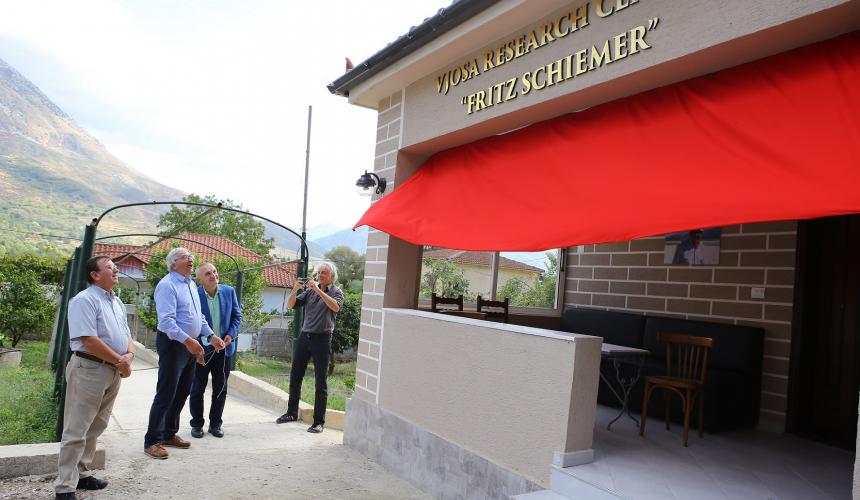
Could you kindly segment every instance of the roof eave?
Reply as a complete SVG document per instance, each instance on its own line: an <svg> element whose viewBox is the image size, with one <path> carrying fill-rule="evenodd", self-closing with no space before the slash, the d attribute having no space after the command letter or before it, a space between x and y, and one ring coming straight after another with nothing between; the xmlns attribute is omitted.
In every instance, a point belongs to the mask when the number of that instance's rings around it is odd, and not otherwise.
<svg viewBox="0 0 860 500"><path fill-rule="evenodd" d="M326 86L332 94L349 97L350 90L362 83L421 47L432 41L476 15L485 9L499 2L501 0L458 0L448 7L439 10L436 15L429 18L363 62L331 83Z"/></svg>

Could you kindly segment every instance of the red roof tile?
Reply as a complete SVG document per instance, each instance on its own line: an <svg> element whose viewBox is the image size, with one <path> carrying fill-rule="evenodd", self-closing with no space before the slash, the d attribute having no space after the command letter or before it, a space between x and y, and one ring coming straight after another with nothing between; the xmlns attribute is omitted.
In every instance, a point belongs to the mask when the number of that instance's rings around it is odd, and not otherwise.
<svg viewBox="0 0 860 500"><path fill-rule="evenodd" d="M224 253L234 257L243 257L249 264L267 265L268 260L226 238L217 236L192 233L180 233L179 239L168 239L161 241L153 247L145 250L143 246L103 243L95 243L94 255L105 255L115 259L128 254L134 254L124 259L121 263L141 268L146 266L153 254L160 250L172 248L175 242L192 252L198 259L199 263L225 257ZM263 268L262 274L270 287L292 287L295 282L296 263Z"/></svg>
<svg viewBox="0 0 860 500"><path fill-rule="evenodd" d="M457 264L482 266L491 267L493 252L466 251L445 249L438 249L424 252L423 257L435 260L445 260ZM499 267L505 269L523 270L540 273L544 273L543 269L501 256L500 257Z"/></svg>

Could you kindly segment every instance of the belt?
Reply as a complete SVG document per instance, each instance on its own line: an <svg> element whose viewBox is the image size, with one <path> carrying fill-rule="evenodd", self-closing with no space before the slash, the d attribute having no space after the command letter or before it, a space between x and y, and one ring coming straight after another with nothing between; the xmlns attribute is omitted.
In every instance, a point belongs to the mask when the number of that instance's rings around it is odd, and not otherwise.
<svg viewBox="0 0 860 500"><path fill-rule="evenodd" d="M74 351L74 354L85 359L100 363L105 364L115 369L115 365L96 356L85 352L79 351Z"/></svg>

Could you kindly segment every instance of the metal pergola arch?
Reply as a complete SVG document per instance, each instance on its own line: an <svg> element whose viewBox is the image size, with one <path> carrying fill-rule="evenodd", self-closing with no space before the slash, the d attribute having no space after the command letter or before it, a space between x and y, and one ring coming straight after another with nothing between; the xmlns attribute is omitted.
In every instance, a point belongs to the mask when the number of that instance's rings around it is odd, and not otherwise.
<svg viewBox="0 0 860 500"><path fill-rule="evenodd" d="M231 258L236 266L237 278L237 295L241 296L242 268L234 257L201 242L171 234L136 234L118 235L96 238L97 227L105 217L112 212L121 209L142 206L179 205L207 207L206 211L194 218L190 222L206 216L214 210L223 210L248 215L270 223L283 229L296 236L300 242L300 257L297 263L297 277L307 278L309 255L305 230L300 234L281 223L249 211L225 207L220 203L214 205L206 203L182 201L153 201L118 205L107 209L85 226L83 241L74 251L72 256L67 262L63 288L58 307L58 319L54 333L51 365L55 371L54 396L58 398L60 407L55 433L57 440L61 438L64 418L63 411L65 396L65 367L71 356L67 315L69 299L88 286L84 263L93 256L95 241L126 236L158 236L160 239L150 245L162 240L170 238L194 242ZM294 322L301 324L303 317L303 310L297 309Z"/></svg>

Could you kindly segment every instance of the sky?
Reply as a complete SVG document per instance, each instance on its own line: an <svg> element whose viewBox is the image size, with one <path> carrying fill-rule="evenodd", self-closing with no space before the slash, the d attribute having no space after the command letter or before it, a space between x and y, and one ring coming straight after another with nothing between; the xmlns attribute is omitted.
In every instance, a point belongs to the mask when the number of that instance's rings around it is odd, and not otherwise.
<svg viewBox="0 0 860 500"><path fill-rule="evenodd" d="M97 0L66 1L0 0L0 58L12 65L121 160L158 181L184 191L232 199L252 211L300 229L309 105L313 106L307 226L333 225L350 228L369 205L369 199L356 194L355 182L365 169L372 170L376 127L376 111L349 105L346 98L331 95L325 86L344 73L345 56L357 65L451 2L444 0L394 0L297 2L284 0L168 0Z"/></svg>

